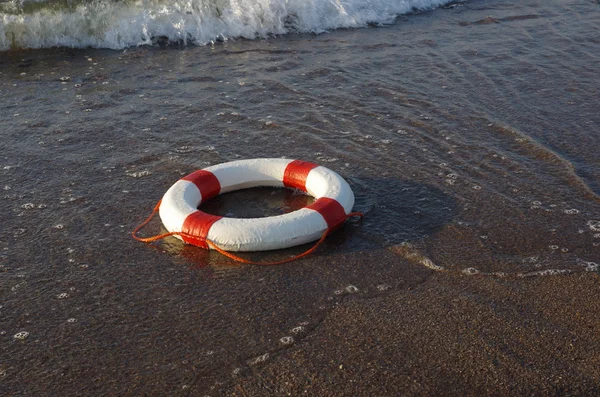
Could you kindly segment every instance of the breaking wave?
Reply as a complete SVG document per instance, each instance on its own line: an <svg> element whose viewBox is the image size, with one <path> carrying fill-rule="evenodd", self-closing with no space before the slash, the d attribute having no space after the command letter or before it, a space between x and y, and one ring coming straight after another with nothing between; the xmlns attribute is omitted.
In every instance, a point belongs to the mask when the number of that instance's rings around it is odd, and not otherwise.
<svg viewBox="0 0 600 397"><path fill-rule="evenodd" d="M132 46L152 44L157 41L205 44L237 37L251 39L296 32L320 33L337 28L365 27L371 24L390 24L400 14L429 9L452 2L448 0L178 0L174 1L160 0L103 0L53 0L37 1L15 0L0 0L0 51L15 48L45 48L58 46L121 49Z"/></svg>

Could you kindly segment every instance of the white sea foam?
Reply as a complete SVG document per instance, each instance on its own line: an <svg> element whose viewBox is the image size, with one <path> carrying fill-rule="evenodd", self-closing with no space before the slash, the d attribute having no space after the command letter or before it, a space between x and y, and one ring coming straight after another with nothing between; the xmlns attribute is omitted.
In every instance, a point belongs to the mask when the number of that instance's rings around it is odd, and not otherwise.
<svg viewBox="0 0 600 397"><path fill-rule="evenodd" d="M319 33L338 28L363 27L369 24L391 24L398 15L418 10L430 9L451 2L447 0L180 0L174 1L152 0L69 2L69 6L60 6L53 0L35 2L36 6L27 8L22 0L0 3L0 50L7 50L14 47L27 48L44 48L56 46L122 49L128 47L153 43L153 38L161 37L173 42L204 44L239 37L252 39L295 32L310 32Z"/></svg>

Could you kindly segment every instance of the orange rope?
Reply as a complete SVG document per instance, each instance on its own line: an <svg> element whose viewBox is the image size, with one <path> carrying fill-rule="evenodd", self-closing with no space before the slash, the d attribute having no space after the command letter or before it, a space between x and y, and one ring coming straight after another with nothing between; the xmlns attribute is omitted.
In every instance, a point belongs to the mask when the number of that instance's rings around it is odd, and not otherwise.
<svg viewBox="0 0 600 397"><path fill-rule="evenodd" d="M248 260L224 250L208 239L204 237L204 241L212 248L223 255L238 262L255 265L278 265L290 262L299 259L312 253L319 247L331 231L331 228L327 228L316 244L306 251L285 260L270 262L257 262ZM133 230L132 237L136 240L142 242L149 243L171 236L175 236L188 237L198 239L198 236L194 236L190 234L182 232L170 232L145 238L137 236L137 234L143 227L147 225L158 211L161 203L161 201L159 201L149 217ZM346 219L356 216L364 217L364 214L358 212L354 212L347 215Z"/></svg>

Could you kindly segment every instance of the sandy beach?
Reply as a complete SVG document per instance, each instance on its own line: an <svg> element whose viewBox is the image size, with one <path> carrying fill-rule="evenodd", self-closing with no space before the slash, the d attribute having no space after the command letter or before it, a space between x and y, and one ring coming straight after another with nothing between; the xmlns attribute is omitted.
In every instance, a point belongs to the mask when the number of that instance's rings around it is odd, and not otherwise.
<svg viewBox="0 0 600 397"><path fill-rule="evenodd" d="M207 45L149 45L122 49L56 48L0 51L0 395L5 396L516 396L594 396L600 394L600 86L600 6L594 1L475 0L400 16L394 23L360 29L339 29L320 34L273 35L252 40L230 39ZM176 180L196 170L233 159L283 157L320 163L344 176L356 194L355 210L365 213L364 220L350 220L310 256L285 265L269 267L240 265L218 253L183 244L173 237L149 245L135 241L130 234ZM284 213L306 206L311 199L283 189L264 188L226 194L201 207L208 212L225 216L254 217ZM284 250L242 254L253 260L281 260L303 252L309 245ZM157 217L141 233L150 236L164 231Z"/></svg>

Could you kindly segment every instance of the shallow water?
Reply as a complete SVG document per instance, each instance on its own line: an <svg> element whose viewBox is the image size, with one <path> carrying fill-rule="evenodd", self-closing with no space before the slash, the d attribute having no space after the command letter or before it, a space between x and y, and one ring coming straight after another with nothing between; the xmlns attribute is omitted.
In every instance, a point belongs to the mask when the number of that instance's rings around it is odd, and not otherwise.
<svg viewBox="0 0 600 397"><path fill-rule="evenodd" d="M0 371L9 394L116 394L163 390L168 394L219 394L263 363L305 340L334 306L348 299L363 300L422 283L433 272L508 278L584 273L597 274L600 257L600 137L598 11L594 2L554 1L548 2L474 1L454 7L402 17L393 26L356 30L340 30L320 35L291 35L263 40L234 40L210 46L132 48L122 51L91 49L57 49L0 53L0 109L2 128L0 223L0 332L2 355ZM366 213L363 221L350 221L308 259L277 267L238 266L225 257L168 239L152 246L136 242L129 235L175 180L197 169L225 161L258 157L287 157L316 162L335 170L348 180L356 195L355 210ZM213 212L252 217L263 211L288 211L306 204L302 197L276 189L256 189L250 195L237 193L208 204ZM281 260L308 248L246 255L255 260ZM143 233L160 233L158 218Z"/></svg>

